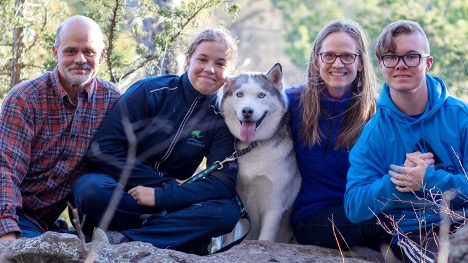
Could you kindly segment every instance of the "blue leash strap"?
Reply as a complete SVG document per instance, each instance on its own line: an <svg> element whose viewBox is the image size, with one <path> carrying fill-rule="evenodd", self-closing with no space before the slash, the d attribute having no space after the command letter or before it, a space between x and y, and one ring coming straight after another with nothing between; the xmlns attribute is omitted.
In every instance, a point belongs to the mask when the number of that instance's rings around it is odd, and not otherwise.
<svg viewBox="0 0 468 263"><path fill-rule="evenodd" d="M187 179L182 183L190 183L197 180L202 179L203 179L208 175L212 173L217 170L221 170L223 168L223 164L226 162L234 161L237 157L238 158L237 152L234 152L231 156L222 161L217 161L215 162L210 166L204 170L196 174L191 176L191 177Z"/></svg>
<svg viewBox="0 0 468 263"><path fill-rule="evenodd" d="M213 172L222 168L222 164L219 163L221 162L216 162L211 165L211 166L200 172L192 176L183 182L186 183L190 183L197 180L202 179L206 178L205 177Z"/></svg>

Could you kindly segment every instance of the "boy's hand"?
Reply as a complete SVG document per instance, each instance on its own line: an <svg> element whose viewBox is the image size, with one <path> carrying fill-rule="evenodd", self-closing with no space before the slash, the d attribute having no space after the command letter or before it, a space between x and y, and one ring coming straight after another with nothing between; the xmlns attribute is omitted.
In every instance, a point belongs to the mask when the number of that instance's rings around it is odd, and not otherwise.
<svg viewBox="0 0 468 263"><path fill-rule="evenodd" d="M415 166L408 167L404 166L390 165L389 173L391 176L390 180L396 185L396 189L401 192L415 192L420 190L428 164L426 160L412 156L411 154L407 154L407 160Z"/></svg>
<svg viewBox="0 0 468 263"><path fill-rule="evenodd" d="M435 163L433 154L429 152L427 153L422 153L418 151L419 152L407 153L406 156L407 157L404 163L404 166L407 167L415 167L416 165L416 164L409 160L408 157L409 156L418 158L424 160L429 165L434 165L434 163Z"/></svg>

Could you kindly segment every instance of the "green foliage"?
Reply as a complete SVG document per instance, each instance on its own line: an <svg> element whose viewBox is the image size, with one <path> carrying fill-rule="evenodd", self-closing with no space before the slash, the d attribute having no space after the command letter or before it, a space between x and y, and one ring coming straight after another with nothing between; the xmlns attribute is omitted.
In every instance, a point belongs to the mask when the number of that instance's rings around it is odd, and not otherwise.
<svg viewBox="0 0 468 263"><path fill-rule="evenodd" d="M284 20L288 27L286 52L291 56L295 64L303 69L307 63L311 45L322 26L331 19L342 18L348 18L356 20L368 32L372 50L380 33L387 24L399 19L405 19L417 21L424 29L429 39L431 47L431 54L434 58L434 64L430 74L437 75L444 79L452 94L462 97L468 97L468 73L463 60L467 60L468 52L468 46L466 42L468 34L468 2L461 0L444 1L430 0L426 1L412 0L370 0L365 2L356 0L346 0L324 1L319 2L313 1L287 0L272 0L275 6L284 12ZM377 60L373 55L375 67L377 69ZM375 72L380 75L379 70Z"/></svg>
<svg viewBox="0 0 468 263"><path fill-rule="evenodd" d="M223 7L224 0L205 0L183 1L178 6L168 1L164 1L159 5L150 0L133 1L129 2L119 1L90 0L82 2L86 9L85 14L98 22L103 28L107 41L107 52L106 69L101 72L105 78L122 85L124 80L131 78L134 74L157 75L169 73L175 73L177 69L176 55L183 53L180 48L185 43L188 33L198 26L199 19L207 12L216 7ZM235 17L237 10L231 6L224 6L225 10Z"/></svg>
<svg viewBox="0 0 468 263"><path fill-rule="evenodd" d="M1 0L0 9L0 24L4 25L0 33L0 74L0 99L10 88L11 63L14 58L13 49L14 29L22 29L21 34L19 38L24 46L21 50L20 58L19 62L23 68L20 76L20 80L27 79L38 76L37 72L43 72L50 69L51 61L54 61L51 50L55 35L54 29L56 24L69 14L66 6L62 3L57 3L46 0L40 0L22 1L6 0Z"/></svg>
<svg viewBox="0 0 468 263"><path fill-rule="evenodd" d="M79 2L70 0L70 6L65 1L33 0L20 4L23 0L0 0L0 23L4 25L4 30L0 31L0 55L2 59L0 63L0 99L11 88L10 84L12 73L13 45L21 42L14 42L14 28L20 28L24 30L21 39L25 46L18 56L21 60L21 80L30 79L41 75L47 70L53 70L56 64L51 49L55 36L55 32L59 24L70 15L81 14L91 17L102 27L105 38L107 53L103 68L99 71L99 76L112 81L122 86L128 86L138 74L142 75L163 74L177 71L176 58L181 52L181 45L185 44L185 40L191 31L198 26L199 20L208 12L216 8L224 10L235 18L240 7L231 1L215 0L202 0L182 1L180 5L174 4L176 1L141 0L137 1L121 0L92 0Z"/></svg>
<svg viewBox="0 0 468 263"><path fill-rule="evenodd" d="M177 64L177 57L183 55L189 33L199 26L199 22L207 17L220 17L222 11L229 14L234 21L237 17L240 7L235 1L208 0L175 1L141 0L137 1L119 0L97 0L83 1L80 5L78 0L70 1L30 0L21 5L15 5L19 0L0 0L0 23L4 25L0 35L0 97L10 89L10 79L13 55L13 28L25 28L22 37L25 47L20 55L22 65L21 80L37 77L47 70L52 70L56 65L50 49L55 36L55 31L60 22L72 14L85 14L96 20L103 28L106 40L107 52L106 60L100 72L100 77L113 81L124 87L141 76L177 73L181 66ZM359 0L310 1L292 0L271 0L274 5L284 13L284 24L288 31L285 40L286 44L285 51L294 63L302 69L306 67L311 45L321 27L329 20L337 18L351 18L359 22L369 34L372 49L381 30L389 23L398 19L410 19L419 22L425 30L431 43L431 54L434 58L434 65L430 72L443 78L453 94L468 97L468 71L464 62L468 54L468 45L465 44L468 33L468 3L463 0L442 1L432 0L425 1L413 0L369 0L364 2ZM381 74L377 67L377 59L373 56L377 75Z"/></svg>

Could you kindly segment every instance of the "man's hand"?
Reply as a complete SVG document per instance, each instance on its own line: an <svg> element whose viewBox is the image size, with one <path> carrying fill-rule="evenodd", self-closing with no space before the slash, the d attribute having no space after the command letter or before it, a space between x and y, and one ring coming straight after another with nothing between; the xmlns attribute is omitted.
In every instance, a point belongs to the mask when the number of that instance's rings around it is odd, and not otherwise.
<svg viewBox="0 0 468 263"><path fill-rule="evenodd" d="M417 152L409 153L406 154L406 158L407 157L404 163L404 166L407 167L415 167L416 165L416 164L409 160L408 157L409 156L421 159L425 161L428 165L434 165L434 163L435 163L433 154L429 152L427 153L422 153L418 151Z"/></svg>
<svg viewBox="0 0 468 263"><path fill-rule="evenodd" d="M423 159L415 157L411 154L407 154L407 160L414 165L409 167L405 166L399 166L392 164L390 167L389 173L391 176L390 180L396 185L396 189L401 192L415 192L420 190L428 164L427 159Z"/></svg>
<svg viewBox="0 0 468 263"><path fill-rule="evenodd" d="M1 236L0 237L0 241L11 240L15 240L17 239L16 234L17 233L11 232L6 234L5 234Z"/></svg>
<svg viewBox="0 0 468 263"><path fill-rule="evenodd" d="M149 206L155 206L155 189L153 188L141 186L137 186L129 190L128 193L134 198L138 205Z"/></svg>

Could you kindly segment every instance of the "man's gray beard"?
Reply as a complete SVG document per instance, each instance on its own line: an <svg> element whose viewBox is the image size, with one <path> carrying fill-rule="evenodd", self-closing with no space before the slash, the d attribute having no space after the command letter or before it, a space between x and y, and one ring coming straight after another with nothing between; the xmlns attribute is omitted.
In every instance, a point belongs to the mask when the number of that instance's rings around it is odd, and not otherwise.
<svg viewBox="0 0 468 263"><path fill-rule="evenodd" d="M66 77L67 77L67 81L73 86L81 86L85 85L91 81L91 74L87 75L73 75L68 73Z"/></svg>

